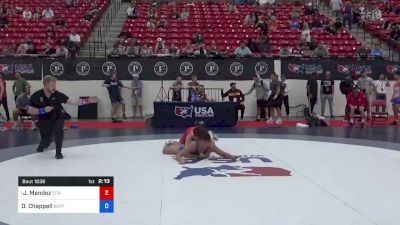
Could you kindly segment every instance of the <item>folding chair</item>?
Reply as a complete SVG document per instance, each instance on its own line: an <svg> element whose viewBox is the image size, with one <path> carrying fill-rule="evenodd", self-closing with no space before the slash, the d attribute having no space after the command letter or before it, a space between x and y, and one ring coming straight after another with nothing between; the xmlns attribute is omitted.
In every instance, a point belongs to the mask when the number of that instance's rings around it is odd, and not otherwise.
<svg viewBox="0 0 400 225"><path fill-rule="evenodd" d="M373 100L371 104L371 116L372 118L371 125L375 124L373 123L376 122L384 122L386 126L388 123L389 116L387 110L387 105L385 101L383 100ZM381 111L379 111L379 108L381 108Z"/></svg>

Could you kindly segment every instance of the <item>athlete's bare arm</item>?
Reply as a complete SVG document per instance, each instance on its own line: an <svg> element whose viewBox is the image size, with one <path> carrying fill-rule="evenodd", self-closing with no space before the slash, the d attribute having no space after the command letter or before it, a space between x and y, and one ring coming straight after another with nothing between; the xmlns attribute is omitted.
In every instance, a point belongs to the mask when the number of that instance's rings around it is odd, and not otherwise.
<svg viewBox="0 0 400 225"><path fill-rule="evenodd" d="M239 158L239 156L233 155L229 153L224 151L217 146L213 143L210 150L212 152L214 152L219 155L223 157L223 158L235 160Z"/></svg>
<svg viewBox="0 0 400 225"><path fill-rule="evenodd" d="M189 143L191 144L185 144L185 146L183 150L177 153L176 154L176 160L181 164L185 164L186 162L184 158L183 157L187 158L191 158L196 157L190 152L194 152L196 149L196 143L194 142Z"/></svg>

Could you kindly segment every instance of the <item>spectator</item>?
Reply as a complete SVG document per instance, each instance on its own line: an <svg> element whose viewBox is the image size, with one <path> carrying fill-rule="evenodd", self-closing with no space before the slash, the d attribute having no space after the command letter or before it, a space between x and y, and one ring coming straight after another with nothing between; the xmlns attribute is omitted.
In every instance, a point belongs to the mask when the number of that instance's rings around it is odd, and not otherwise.
<svg viewBox="0 0 400 225"><path fill-rule="evenodd" d="M289 21L289 25L290 29L294 30L299 29L300 29L300 24L298 20L296 19L291 19L293 20Z"/></svg>
<svg viewBox="0 0 400 225"><path fill-rule="evenodd" d="M361 74L363 75L357 80L357 84L361 90L365 95L367 100L367 113L369 118L370 112L370 105L372 100L372 96L374 88L373 89L374 82L372 78L367 75L371 72L367 71L365 71Z"/></svg>
<svg viewBox="0 0 400 225"><path fill-rule="evenodd" d="M275 16L271 16L271 17L268 23L269 29L272 31L270 32L275 32L278 28L278 24L276 20Z"/></svg>
<svg viewBox="0 0 400 225"><path fill-rule="evenodd" d="M314 16L312 21L310 25L311 27L311 29L322 29L323 27L323 25L320 19L316 16Z"/></svg>
<svg viewBox="0 0 400 225"><path fill-rule="evenodd" d="M283 73L281 76L281 87L280 92L281 90L281 94L283 97L283 102L285 109L287 117L289 117L290 113L289 100L289 86L287 80L286 82L286 77Z"/></svg>
<svg viewBox="0 0 400 225"><path fill-rule="evenodd" d="M188 41L187 40L186 45L183 49L182 47L181 54L181 55L185 56L189 56L193 55L194 51L193 47L190 41Z"/></svg>
<svg viewBox="0 0 400 225"><path fill-rule="evenodd" d="M326 71L325 73L325 77L321 80L321 92L320 90L321 98L321 113L323 117L325 112L325 107L326 101L328 101L330 113L330 117L332 118L334 117L333 110L333 106L334 88L335 90L334 84L334 80L332 79L330 71Z"/></svg>
<svg viewBox="0 0 400 225"><path fill-rule="evenodd" d="M394 115L394 121L390 124L395 125L399 125L400 123L399 117L400 107L400 75L398 75L397 78L397 80L393 86L393 93L391 101L393 109Z"/></svg>
<svg viewBox="0 0 400 225"><path fill-rule="evenodd" d="M132 36L130 32L125 28L123 28L123 30L118 34L120 35L116 36L122 40L128 39L132 38Z"/></svg>
<svg viewBox="0 0 400 225"><path fill-rule="evenodd" d="M280 49L279 54L282 57L286 57L292 55L292 48L288 45L290 44L284 44L284 46Z"/></svg>
<svg viewBox="0 0 400 225"><path fill-rule="evenodd" d="M390 35L390 38L394 41L399 41L400 39L400 28L399 26L395 26L393 30L391 31L389 37Z"/></svg>
<svg viewBox="0 0 400 225"><path fill-rule="evenodd" d="M9 122L10 118L8 106L7 97L7 88L6 81L3 73L1 71L0 73L0 105L2 105L6 114L7 119Z"/></svg>
<svg viewBox="0 0 400 225"><path fill-rule="evenodd" d="M370 20L375 21L380 20L382 17L382 12L376 5L373 10L371 12L371 16Z"/></svg>
<svg viewBox="0 0 400 225"><path fill-rule="evenodd" d="M54 24L56 28L62 29L66 27L66 23L64 19L60 17L58 17L57 19L56 17Z"/></svg>
<svg viewBox="0 0 400 225"><path fill-rule="evenodd" d="M133 118L136 118L137 112L139 109L139 118L143 118L143 96L142 92L143 88L143 83L140 79L139 81L139 75L137 74L133 74L133 79L131 83L132 93L132 104L133 114Z"/></svg>
<svg viewBox="0 0 400 225"><path fill-rule="evenodd" d="M79 34L77 33L76 28L72 28L71 30L71 34L69 36L69 46L70 56L74 58L79 50L81 42L81 38Z"/></svg>
<svg viewBox="0 0 400 225"><path fill-rule="evenodd" d="M140 47L138 41L136 39L132 39L129 44L129 45L126 50L125 53L126 55L131 56L139 56L140 54Z"/></svg>
<svg viewBox="0 0 400 225"><path fill-rule="evenodd" d="M314 112L314 108L318 98L318 86L317 79L318 75L315 71L314 73L312 73L311 77L307 82L306 88L307 92L307 95L310 106L310 113L313 114Z"/></svg>
<svg viewBox="0 0 400 225"><path fill-rule="evenodd" d="M268 26L267 22L265 22L263 17L261 16L260 16L257 24L256 27L260 29L260 36L267 36L269 31L268 30Z"/></svg>
<svg viewBox="0 0 400 225"><path fill-rule="evenodd" d="M76 0L65 0L65 6L68 8L77 6L76 5Z"/></svg>
<svg viewBox="0 0 400 225"><path fill-rule="evenodd" d="M238 11L235 5L230 3L223 9L226 11L232 13L238 13Z"/></svg>
<svg viewBox="0 0 400 225"><path fill-rule="evenodd" d="M156 25L153 19L149 19L149 20L146 25L146 27L150 29L154 29L156 26Z"/></svg>
<svg viewBox="0 0 400 225"><path fill-rule="evenodd" d="M27 8L23 11L22 16L22 18L26 20L28 20L32 18L33 16L33 15L29 8Z"/></svg>
<svg viewBox="0 0 400 225"><path fill-rule="evenodd" d="M127 9L127 17L130 19L136 19L139 15L138 9L134 6L136 5L132 3Z"/></svg>
<svg viewBox="0 0 400 225"><path fill-rule="evenodd" d="M28 44L26 42L22 42L18 47L16 53L18 55L22 55L27 54L28 48Z"/></svg>
<svg viewBox="0 0 400 225"><path fill-rule="evenodd" d="M48 42L45 43L45 48L42 54L45 55L50 56L55 54L56 53L56 49L54 49L52 45Z"/></svg>
<svg viewBox="0 0 400 225"><path fill-rule="evenodd" d="M236 56L237 57L248 57L252 55L252 53L248 47L246 46L245 42L241 42L240 46L235 49L234 53Z"/></svg>
<svg viewBox="0 0 400 225"><path fill-rule="evenodd" d="M210 99L209 98L205 92L205 88L204 85L199 85L197 90L195 100L193 101L198 102L209 102L213 100Z"/></svg>
<svg viewBox="0 0 400 225"><path fill-rule="evenodd" d="M121 122L121 119L118 118L118 113L119 109L122 105L126 105L121 95L121 88L129 88L124 86L120 80L118 80L116 72L111 73L111 77L106 79L101 86L107 88L111 102L112 106L111 114L112 118L112 122Z"/></svg>
<svg viewBox="0 0 400 225"><path fill-rule="evenodd" d="M114 44L113 47L112 51L110 52L110 56L119 56L124 54L125 52L123 46L123 45L118 42Z"/></svg>
<svg viewBox="0 0 400 225"><path fill-rule="evenodd" d="M32 18L35 19L40 19L42 16L41 12L39 8L35 8L37 9L33 12L33 14Z"/></svg>
<svg viewBox="0 0 400 225"><path fill-rule="evenodd" d="M10 22L9 21L7 18L6 14L2 13L1 15L0 13L0 28L7 28Z"/></svg>
<svg viewBox="0 0 400 225"><path fill-rule="evenodd" d="M175 43L172 43L169 50L169 54L173 57L179 57L180 55L180 51L178 45L177 47Z"/></svg>
<svg viewBox="0 0 400 225"><path fill-rule="evenodd" d="M244 21L244 25L255 25L257 19L255 13L253 12L247 15L246 16Z"/></svg>
<svg viewBox="0 0 400 225"><path fill-rule="evenodd" d="M15 96L14 99L16 102L17 97L23 93L26 88L31 88L31 85L23 78L22 77L21 73L17 72L15 74L15 80L12 87L12 90Z"/></svg>
<svg viewBox="0 0 400 225"><path fill-rule="evenodd" d="M267 102L267 104L270 110L270 117L268 121L266 122L271 124L274 123L278 124L282 124L281 111L282 101L281 88L281 84L279 80L278 81L278 76L274 73L272 73L270 77L271 81L270 83L270 87L271 93ZM274 113L276 110L276 119L274 119Z"/></svg>
<svg viewBox="0 0 400 225"><path fill-rule="evenodd" d="M42 18L47 19L52 19L54 17L54 13L52 9L50 7L46 8L45 10L43 10L42 14Z"/></svg>
<svg viewBox="0 0 400 225"><path fill-rule="evenodd" d="M181 14L180 18L183 20L187 21L189 19L190 15L189 11L186 5L185 7Z"/></svg>
<svg viewBox="0 0 400 225"><path fill-rule="evenodd" d="M148 57L153 55L153 52L151 48L150 49L146 43L142 46L142 47L140 51L140 55L143 57Z"/></svg>
<svg viewBox="0 0 400 225"><path fill-rule="evenodd" d="M168 23L165 18L164 18L160 19L160 20L157 25L157 28L161 28L165 29L168 28Z"/></svg>
<svg viewBox="0 0 400 225"><path fill-rule="evenodd" d="M354 115L357 110L361 116L361 126L363 127L365 123L365 113L367 102L367 101L366 97L364 93L360 91L360 88L356 85L353 87L353 91L348 94L347 99L347 104L350 109L350 116L349 127L353 126L354 122Z"/></svg>
<svg viewBox="0 0 400 225"><path fill-rule="evenodd" d="M268 120L268 113L267 100L269 96L269 89L268 85L265 81L261 79L259 75L255 74L257 75L253 75L253 78L254 82L250 88L248 92L244 93L244 95L248 95L252 93L255 89L256 94L257 104L257 110L256 121L260 121L261 117L265 122L267 118Z"/></svg>
<svg viewBox="0 0 400 225"><path fill-rule="evenodd" d="M370 53L370 56L375 57L383 57L384 55L384 51L383 49L379 47L379 43L375 43L374 48Z"/></svg>
<svg viewBox="0 0 400 225"><path fill-rule="evenodd" d="M314 8L312 3L311 2L306 4L306 8L304 12L305 15L311 16L315 16L317 12L316 8Z"/></svg>
<svg viewBox="0 0 400 225"><path fill-rule="evenodd" d="M349 1L345 3L343 11L343 26L346 26L346 23L348 23L349 30L351 30L353 22L354 15L353 8L350 1Z"/></svg>
<svg viewBox="0 0 400 225"><path fill-rule="evenodd" d="M16 98L16 107L13 111L13 119L15 122L11 129L12 130L17 130L17 131L21 130L20 116L28 116L28 108L30 105L30 89L28 86L23 92L23 93ZM35 115L30 116L32 120L31 124L32 122L31 130L37 130L36 124L35 120L37 119Z"/></svg>
<svg viewBox="0 0 400 225"><path fill-rule="evenodd" d="M247 44L246 45L250 50L252 52L256 52L258 51L257 48L255 41L253 38L248 38Z"/></svg>
<svg viewBox="0 0 400 225"><path fill-rule="evenodd" d="M196 50L194 51L194 55L197 56L205 56L207 55L207 51L204 44L198 44L198 46Z"/></svg>
<svg viewBox="0 0 400 225"><path fill-rule="evenodd" d="M301 36L300 40L303 40L303 42L308 43L312 42L311 41L311 32L307 23L304 23L303 26L301 34Z"/></svg>
<svg viewBox="0 0 400 225"><path fill-rule="evenodd" d="M388 89L390 86L390 84L387 78L384 74L380 74L378 80L377 79L374 83L374 88L376 95L376 100L382 100L386 102L387 98L387 95Z"/></svg>
<svg viewBox="0 0 400 225"><path fill-rule="evenodd" d="M157 43L155 45L154 50L154 54L159 54L163 55L164 54L168 54L168 49L166 47L165 42L161 39L163 38L157 38Z"/></svg>
<svg viewBox="0 0 400 225"><path fill-rule="evenodd" d="M148 13L148 19L153 19L153 20L157 19L158 15L157 17L157 13L155 9L156 8L151 8Z"/></svg>
<svg viewBox="0 0 400 225"><path fill-rule="evenodd" d="M35 45L34 42L30 41L31 42L27 42L27 45L28 47L26 51L26 54L36 54L38 53Z"/></svg>
<svg viewBox="0 0 400 225"><path fill-rule="evenodd" d="M203 44L204 42L204 40L201 34L199 33L197 33L195 37L192 38L192 44Z"/></svg>
<svg viewBox="0 0 400 225"><path fill-rule="evenodd" d="M335 16L339 16L340 11L343 5L342 0L331 0L330 3L331 8L335 15Z"/></svg>
<svg viewBox="0 0 400 225"><path fill-rule="evenodd" d="M172 96L172 101L182 102L182 90L183 86L182 79L180 76L178 76L175 81L170 88L170 91L171 89L173 93Z"/></svg>
<svg viewBox="0 0 400 225"><path fill-rule="evenodd" d="M236 88L236 84L235 82L231 82L230 85L230 89L224 93L222 89L221 92L222 98L224 98L228 96L230 102L232 102L236 103L235 110L235 121L239 120L238 119L238 114L239 110L241 112L240 117L242 121L243 119L243 118L245 110L244 101L245 101L245 97L241 90Z"/></svg>
<svg viewBox="0 0 400 225"><path fill-rule="evenodd" d="M61 44L59 44L58 46L57 44L56 50L55 57L59 58L63 58L67 59L69 55L69 52L65 45Z"/></svg>
<svg viewBox="0 0 400 225"><path fill-rule="evenodd" d="M214 40L212 41L211 42L211 46L209 51L208 52L209 55L213 57L217 57L221 55L221 52L216 42Z"/></svg>
<svg viewBox="0 0 400 225"><path fill-rule="evenodd" d="M302 9L299 7L295 6L292 10L291 14L291 18L292 20L296 20L299 19L300 16L302 12Z"/></svg>
<svg viewBox="0 0 400 225"><path fill-rule="evenodd" d="M318 43L318 45L316 49L315 50L314 49L313 56L318 57L328 57L329 55L329 51L326 46L321 43Z"/></svg>
<svg viewBox="0 0 400 225"><path fill-rule="evenodd" d="M45 30L47 38L49 38L49 37L53 39L55 38L55 32L53 27L52 26L49 26L46 28L46 32Z"/></svg>
<svg viewBox="0 0 400 225"><path fill-rule="evenodd" d="M327 26L326 26L324 30L328 32L333 35L337 35L337 31L334 25L334 22L332 21L331 20Z"/></svg>
<svg viewBox="0 0 400 225"><path fill-rule="evenodd" d="M179 19L180 17L180 15L176 7L175 7L172 12L170 18L173 19Z"/></svg>
<svg viewBox="0 0 400 225"><path fill-rule="evenodd" d="M258 52L263 53L267 53L271 52L271 45L269 41L269 38L267 37L261 37L260 41L259 41L257 49L258 49Z"/></svg>
<svg viewBox="0 0 400 225"><path fill-rule="evenodd" d="M188 96L188 102L194 102L196 99L196 97L200 84L197 79L197 76L193 75L191 78L191 80L188 84L189 93Z"/></svg>
<svg viewBox="0 0 400 225"><path fill-rule="evenodd" d="M369 49L367 47L361 46L357 49L356 54L356 56L362 58L367 58L369 55Z"/></svg>
<svg viewBox="0 0 400 225"><path fill-rule="evenodd" d="M340 33L342 31L343 25L340 18L336 18L336 20L334 24L333 24L335 29L337 33Z"/></svg>

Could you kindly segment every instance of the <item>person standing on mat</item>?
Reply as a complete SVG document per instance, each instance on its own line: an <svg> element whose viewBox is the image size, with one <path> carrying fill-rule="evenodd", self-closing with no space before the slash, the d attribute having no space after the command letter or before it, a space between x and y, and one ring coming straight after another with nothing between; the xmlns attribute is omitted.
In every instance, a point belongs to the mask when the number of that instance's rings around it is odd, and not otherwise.
<svg viewBox="0 0 400 225"><path fill-rule="evenodd" d="M283 105L284 105L287 117L289 117L290 112L289 99L289 88L288 84L286 80L286 77L283 73L281 76L281 87L280 92L281 90L281 95L283 96L282 101L283 99Z"/></svg>
<svg viewBox="0 0 400 225"><path fill-rule="evenodd" d="M121 95L121 89L119 88L124 88L131 89L131 88L124 86L120 80L118 80L116 72L112 72L111 77L105 80L101 86L107 88L111 102L112 106L111 117L112 115L112 122L122 122L122 120L118 118L118 112L121 105L125 104L125 103Z"/></svg>
<svg viewBox="0 0 400 225"><path fill-rule="evenodd" d="M320 99L321 97L321 112L322 116L324 116L325 110L325 105L326 101L328 101L330 113L330 117L332 118L334 117L333 112L333 106L334 86L334 81L331 77L331 73L330 71L326 71L325 76L321 81L320 94L321 94Z"/></svg>
<svg viewBox="0 0 400 225"><path fill-rule="evenodd" d="M142 95L143 83L140 79L139 81L139 76L138 74L134 74L133 77L133 79L131 83L132 93L132 104L133 114L133 118L136 118L137 112L138 109L139 111L139 118L143 118L143 97Z"/></svg>
<svg viewBox="0 0 400 225"><path fill-rule="evenodd" d="M307 96L310 106L310 113L313 114L314 112L314 108L317 101L318 89L318 84L317 79L318 75L315 71L314 73L312 73L311 77L307 82L306 88L307 90Z"/></svg>
<svg viewBox="0 0 400 225"><path fill-rule="evenodd" d="M55 136L56 153L55 158L58 159L63 159L62 149L64 120L64 114L62 104L66 104L79 106L97 102L97 98L93 97L86 99L73 100L64 94L56 90L56 85L57 79L52 76L48 75L43 78L43 89L37 91L31 96L30 105L28 108L28 113L32 115L38 115L38 125L41 138L39 146L37 148L37 152L41 152L51 144L53 136Z"/></svg>
<svg viewBox="0 0 400 225"><path fill-rule="evenodd" d="M0 105L2 105L6 114L7 120L8 121L10 120L10 116L8 106L7 98L6 81L4 78L4 74L2 73L0 73Z"/></svg>
<svg viewBox="0 0 400 225"><path fill-rule="evenodd" d="M224 93L222 89L221 90L222 99L228 96L230 102L232 102L236 103L235 110L236 110L235 115L235 121L239 120L238 119L238 111L242 112L241 113L241 120L243 120L244 113L245 109L244 102L245 98L244 95L241 90L240 90L236 88L236 84L235 82L231 82L230 85L230 89Z"/></svg>
<svg viewBox="0 0 400 225"><path fill-rule="evenodd" d="M14 99L15 102L17 98L17 97L22 94L27 87L31 88L31 85L23 78L22 77L21 73L17 72L16 74L15 72L15 80L12 87L13 92L15 96Z"/></svg>

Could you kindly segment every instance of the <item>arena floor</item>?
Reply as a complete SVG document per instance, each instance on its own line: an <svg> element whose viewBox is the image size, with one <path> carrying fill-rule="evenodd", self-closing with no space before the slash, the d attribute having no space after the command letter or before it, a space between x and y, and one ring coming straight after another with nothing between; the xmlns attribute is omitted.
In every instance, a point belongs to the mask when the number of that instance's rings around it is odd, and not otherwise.
<svg viewBox="0 0 400 225"><path fill-rule="evenodd" d="M160 154L165 139L178 138L183 129L72 129L66 131L63 151L65 158L61 160L54 160L54 146L44 153L34 153L39 138L37 132L31 131L1 133L0 152L0 200L0 223L16 225L55 224L65 225L76 224L178 225L182 224L201 225L205 224L256 225L264 224L295 225L397 225L400 218L398 207L400 200L400 127L369 127L362 129L351 129L338 127L312 128L283 127L279 128L217 128L213 129L221 138L217 143L225 150L243 157L237 162L220 161L216 158L194 162L181 166L172 157ZM114 176L115 188L115 214L17 214L17 176Z"/></svg>

